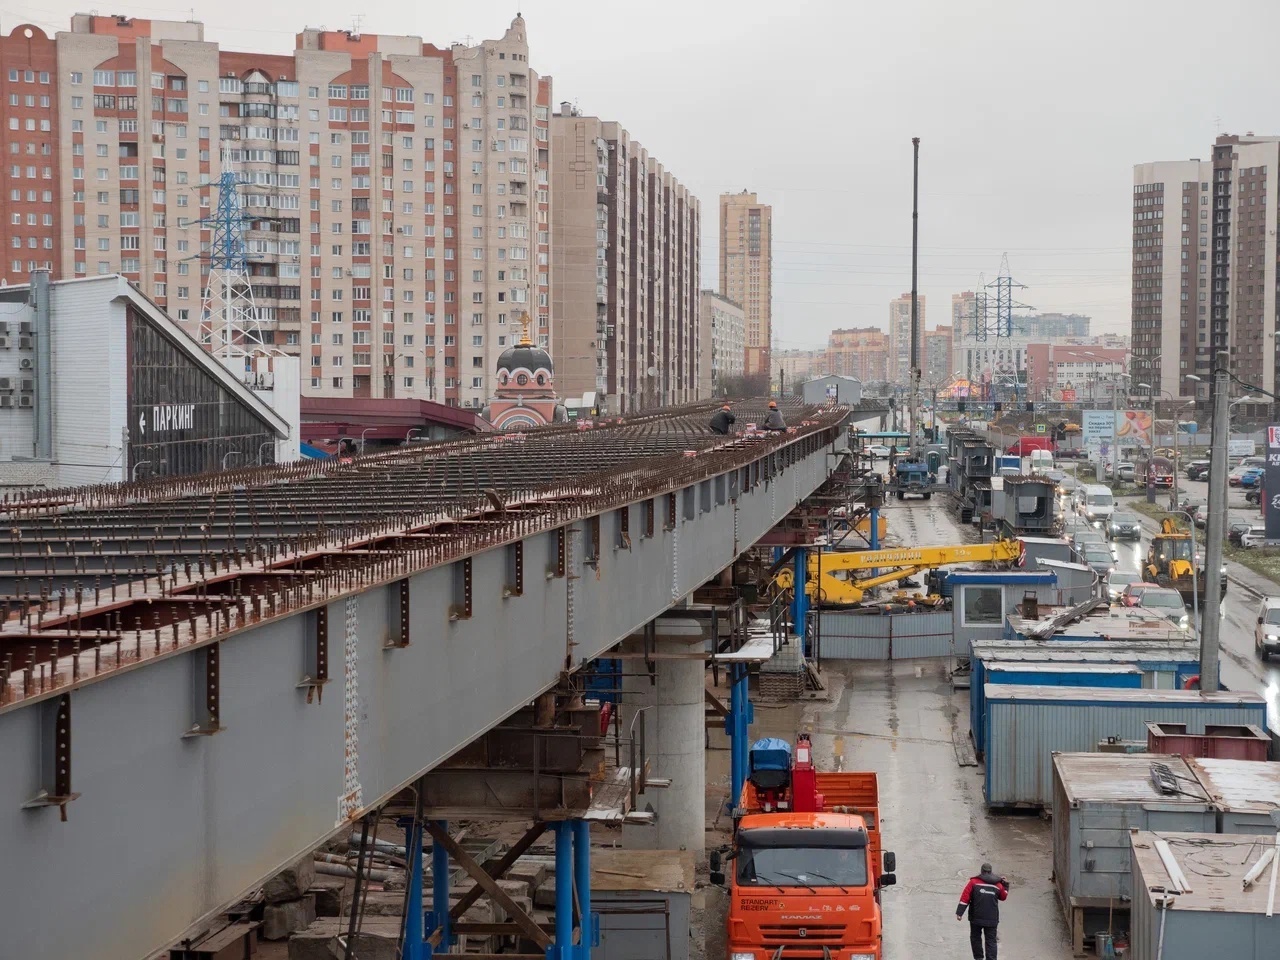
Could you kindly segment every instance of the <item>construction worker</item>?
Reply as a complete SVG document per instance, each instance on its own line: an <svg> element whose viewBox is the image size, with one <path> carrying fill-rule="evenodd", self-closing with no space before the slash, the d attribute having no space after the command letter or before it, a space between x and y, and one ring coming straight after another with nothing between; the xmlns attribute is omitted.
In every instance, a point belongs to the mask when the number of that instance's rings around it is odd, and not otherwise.
<svg viewBox="0 0 1280 960"><path fill-rule="evenodd" d="M729 404L725 403L712 417L709 425L712 432L721 435L726 435L730 433L733 425L736 421L736 418L732 412Z"/></svg>
<svg viewBox="0 0 1280 960"><path fill-rule="evenodd" d="M768 412L765 418L760 425L761 429L772 431L782 431L786 429L786 424L778 407L777 402L771 400L768 405Z"/></svg>
<svg viewBox="0 0 1280 960"><path fill-rule="evenodd" d="M997 960L997 931L999 920L999 903L1007 898L1009 887L1006 877L994 875L991 863L983 863L979 874L970 878L961 895L956 914L957 921L961 921L968 910L970 926L970 939L974 960Z"/></svg>

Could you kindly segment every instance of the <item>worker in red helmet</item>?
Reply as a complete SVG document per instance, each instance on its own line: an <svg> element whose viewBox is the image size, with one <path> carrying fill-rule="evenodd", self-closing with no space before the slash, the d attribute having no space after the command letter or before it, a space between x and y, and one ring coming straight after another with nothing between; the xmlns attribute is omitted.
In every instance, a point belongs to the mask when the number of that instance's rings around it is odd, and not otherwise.
<svg viewBox="0 0 1280 960"><path fill-rule="evenodd" d="M713 433L720 435L726 435L730 433L733 426L737 419L732 412L730 405L726 403L712 416L709 426Z"/></svg>
<svg viewBox="0 0 1280 960"><path fill-rule="evenodd" d="M761 429L772 431L782 431L786 429L786 424L776 402L771 400L768 405L768 412L765 418L760 425Z"/></svg>

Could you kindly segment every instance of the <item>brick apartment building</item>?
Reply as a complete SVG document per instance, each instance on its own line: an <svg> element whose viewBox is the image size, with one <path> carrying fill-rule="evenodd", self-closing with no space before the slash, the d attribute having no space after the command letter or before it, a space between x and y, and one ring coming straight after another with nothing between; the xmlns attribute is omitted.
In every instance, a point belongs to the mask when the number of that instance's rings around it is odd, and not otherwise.
<svg viewBox="0 0 1280 960"><path fill-rule="evenodd" d="M864 383L889 379L889 369L891 346L890 338L885 331L877 327L837 329L830 332L826 358L826 374L856 377Z"/></svg>
<svg viewBox="0 0 1280 960"><path fill-rule="evenodd" d="M530 70L525 22L518 16L500 39L441 49L418 38L305 29L288 55L226 51L205 40L202 24L76 14L69 30L50 37L36 26L21 24L0 38L0 126L5 132L0 208L5 256L0 276L10 283L25 283L32 269L48 265L56 279L121 272L194 334L198 333L216 194L223 153L246 185L241 189L253 289L268 338L280 349L303 356L303 391L315 396L418 398L477 408L486 400L498 355L520 335L520 317L528 311L539 343L550 346L550 80Z"/></svg>

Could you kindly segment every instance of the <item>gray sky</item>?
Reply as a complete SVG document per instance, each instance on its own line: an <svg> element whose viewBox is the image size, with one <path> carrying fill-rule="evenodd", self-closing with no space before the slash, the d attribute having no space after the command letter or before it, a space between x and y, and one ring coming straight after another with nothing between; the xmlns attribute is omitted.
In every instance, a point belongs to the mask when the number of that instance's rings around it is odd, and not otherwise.
<svg viewBox="0 0 1280 960"><path fill-rule="evenodd" d="M774 331L780 347L821 345L832 326L887 325L888 300L910 288L911 136L921 136L920 290L928 299L929 326L948 320L951 294L994 278L1005 250L1025 302L1039 309L1091 313L1097 330L1128 331L1130 193L1135 162L1207 156L1217 132L1280 133L1274 46L1280 27L1280 4L1272 0L1115 0L1049 4L1043 0L901 0L883 5L832 0L791 0L787 3L649 0L629 15L601 0L453 0L449 3L357 5L326 0L297 4L224 0L194 7L209 39L230 48L286 53L302 26L350 27L359 10L365 32L415 34L438 44L499 36L518 8L527 17L533 69L554 76L554 99L575 101L584 112L619 121L703 200L703 287L716 287L717 194L751 188L774 206ZM66 30L70 14L89 6L65 0L0 0L0 26L6 33L21 20ZM190 7L121 4L98 11L161 19L189 19Z"/></svg>

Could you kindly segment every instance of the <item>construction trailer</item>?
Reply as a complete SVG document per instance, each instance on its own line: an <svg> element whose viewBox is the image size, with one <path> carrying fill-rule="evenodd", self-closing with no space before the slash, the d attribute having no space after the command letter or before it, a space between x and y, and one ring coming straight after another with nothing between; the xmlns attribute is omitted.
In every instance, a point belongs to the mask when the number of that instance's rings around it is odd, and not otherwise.
<svg viewBox="0 0 1280 960"><path fill-rule="evenodd" d="M1271 882L1271 863L1280 852L1280 844L1274 826L1262 835L1220 835L1173 832L1138 832L1131 834L1133 887L1128 960L1202 960L1218 957L1234 960L1275 960L1280 950L1280 914L1274 906L1280 895Z"/></svg>
<svg viewBox="0 0 1280 960"><path fill-rule="evenodd" d="M1272 828L1271 813L1280 808L1280 763L1210 758L1190 758L1187 763L1217 809L1217 832L1228 834L1248 834L1269 832Z"/></svg>
<svg viewBox="0 0 1280 960"><path fill-rule="evenodd" d="M1080 957L1096 932L1116 929L1115 918L1119 913L1121 930L1133 892L1129 832L1135 830L1170 830L1182 832L1214 833L1217 817L1207 793L1198 784L1184 759L1169 754L1116 754L1087 752L1053 754L1053 880L1071 937L1074 954Z"/></svg>

